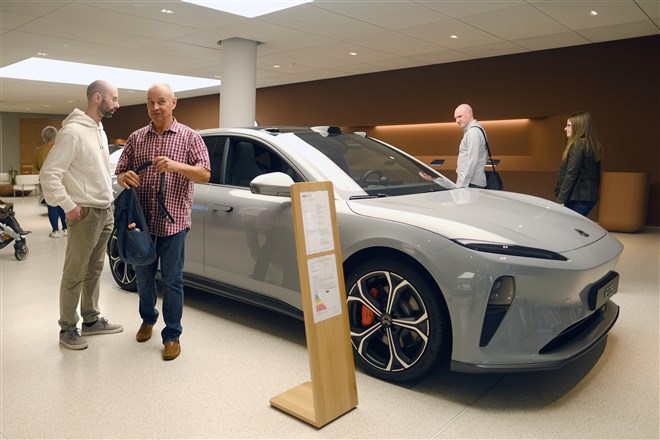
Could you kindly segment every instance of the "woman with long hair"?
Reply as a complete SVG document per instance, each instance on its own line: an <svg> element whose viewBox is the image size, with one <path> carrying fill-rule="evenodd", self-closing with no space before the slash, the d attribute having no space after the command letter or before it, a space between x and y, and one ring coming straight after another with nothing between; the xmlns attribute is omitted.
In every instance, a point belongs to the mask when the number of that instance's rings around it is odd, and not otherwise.
<svg viewBox="0 0 660 440"><path fill-rule="evenodd" d="M559 179L555 191L558 203L564 204L568 208L587 216L596 204L598 200L599 194L601 167L601 160L603 153L603 147L597 138L590 113L582 111L569 115L565 129L567 140L560 168Z"/></svg>

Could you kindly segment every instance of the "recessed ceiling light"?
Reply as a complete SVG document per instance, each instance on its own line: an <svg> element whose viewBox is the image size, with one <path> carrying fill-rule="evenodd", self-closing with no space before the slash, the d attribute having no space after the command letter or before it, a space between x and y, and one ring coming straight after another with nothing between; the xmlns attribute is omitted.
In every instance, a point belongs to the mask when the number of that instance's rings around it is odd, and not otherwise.
<svg viewBox="0 0 660 440"><path fill-rule="evenodd" d="M357 53L355 52L349 52L349 55L353 56L357 56Z"/></svg>
<svg viewBox="0 0 660 440"><path fill-rule="evenodd" d="M161 13L169 14L173 14L174 12L174 11L167 9L161 9Z"/></svg>
<svg viewBox="0 0 660 440"><path fill-rule="evenodd" d="M588 13L592 16L597 16L598 14L598 12L594 10L593 10Z"/></svg>
<svg viewBox="0 0 660 440"><path fill-rule="evenodd" d="M184 2L193 4L204 7L234 14L249 18L252 18L311 2L312 0L288 1L234 1L182 0Z"/></svg>
<svg viewBox="0 0 660 440"><path fill-rule="evenodd" d="M458 36L456 35L450 35L449 38L452 39L458 39Z"/></svg>
<svg viewBox="0 0 660 440"><path fill-rule="evenodd" d="M274 66L273 64L273 68L280 68L280 65L275 64Z"/></svg>
<svg viewBox="0 0 660 440"><path fill-rule="evenodd" d="M88 85L97 79L108 79L115 87L125 89L135 89L145 91L153 84L157 82L164 82L170 84L175 91L193 90L220 86L220 81L216 79L190 77L153 72L86 64L55 60L44 58L34 57L0 68L0 78L10 78L68 84Z"/></svg>
<svg viewBox="0 0 660 440"><path fill-rule="evenodd" d="M48 54L49 53L42 52L38 52L37 55L40 56L47 56Z"/></svg>

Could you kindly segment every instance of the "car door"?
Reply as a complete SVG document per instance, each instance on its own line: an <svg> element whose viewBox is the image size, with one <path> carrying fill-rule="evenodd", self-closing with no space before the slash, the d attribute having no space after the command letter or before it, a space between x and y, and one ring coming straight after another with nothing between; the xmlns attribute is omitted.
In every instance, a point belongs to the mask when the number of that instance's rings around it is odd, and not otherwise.
<svg viewBox="0 0 660 440"><path fill-rule="evenodd" d="M192 226L186 237L186 244L184 270L185 274L191 274L203 277L205 276L205 269L204 265L206 248L205 231L205 220L207 208L206 201L207 195L212 186L221 182L221 174L224 161L224 155L228 142L228 137L224 135L215 135L213 136L207 136L203 138L207 148L209 156L211 168L211 175L208 183L195 183L192 214L191 213Z"/></svg>
<svg viewBox="0 0 660 440"><path fill-rule="evenodd" d="M252 194L249 187L250 180L259 175L276 171L286 172L298 181L302 181L284 158L268 145L259 140L236 136L230 136L227 141L227 150L224 154L225 164L218 183L212 183L206 196L205 227L205 273L208 278L277 299L298 307L301 302L290 198Z"/></svg>

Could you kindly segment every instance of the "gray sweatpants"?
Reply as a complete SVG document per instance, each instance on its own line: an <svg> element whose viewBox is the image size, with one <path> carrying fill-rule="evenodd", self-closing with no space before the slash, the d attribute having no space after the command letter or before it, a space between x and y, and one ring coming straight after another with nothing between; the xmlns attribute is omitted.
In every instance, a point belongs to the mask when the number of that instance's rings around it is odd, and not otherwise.
<svg viewBox="0 0 660 440"><path fill-rule="evenodd" d="M114 222L112 206L106 209L83 207L83 218L79 221L72 220L68 222L68 230L67 245L60 288L60 318L58 322L62 330L77 326L79 316L77 311L79 301L81 304L81 314L84 322L95 322L100 314L99 305L100 277L105 259L106 245L111 234Z"/></svg>

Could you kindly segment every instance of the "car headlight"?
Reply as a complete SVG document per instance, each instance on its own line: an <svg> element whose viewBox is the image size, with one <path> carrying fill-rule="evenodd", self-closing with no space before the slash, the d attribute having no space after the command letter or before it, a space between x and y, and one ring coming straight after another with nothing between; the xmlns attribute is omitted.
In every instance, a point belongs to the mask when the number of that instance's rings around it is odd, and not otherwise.
<svg viewBox="0 0 660 440"><path fill-rule="evenodd" d="M530 258L545 259L561 261L566 261L569 259L558 253L547 250L516 245L493 243L479 242L466 239L455 239L454 242L467 248L477 251L504 255Z"/></svg>
<svg viewBox="0 0 660 440"><path fill-rule="evenodd" d="M501 276L494 282L489 296L488 303L489 306L510 306L515 296L515 282L513 277L509 276Z"/></svg>

